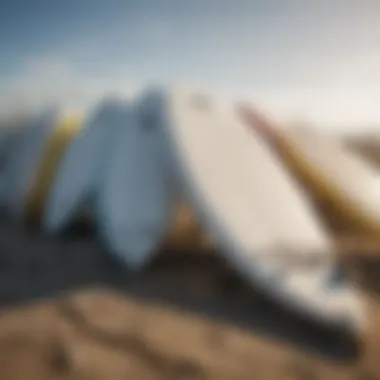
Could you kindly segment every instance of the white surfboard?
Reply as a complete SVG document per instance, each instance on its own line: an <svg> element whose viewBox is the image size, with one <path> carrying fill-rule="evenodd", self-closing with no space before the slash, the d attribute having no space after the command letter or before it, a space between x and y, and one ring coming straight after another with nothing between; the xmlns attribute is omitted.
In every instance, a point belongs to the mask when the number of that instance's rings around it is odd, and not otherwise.
<svg viewBox="0 0 380 380"><path fill-rule="evenodd" d="M57 233L61 231L72 221L86 204L90 204L94 195L95 185L104 160L110 152L108 144L112 144L113 129L119 126L120 112L122 112L124 105L120 99L112 98L105 98L101 103L96 105L95 108L88 118L79 134L73 140L68 146L57 170L51 190L48 197L43 223L46 230L51 233Z"/></svg>
<svg viewBox="0 0 380 380"><path fill-rule="evenodd" d="M6 173L6 168L9 161L12 153L16 146L18 139L22 136L23 126L15 126L11 125L13 126L2 127L0 134L0 207L3 212L6 201L7 188Z"/></svg>
<svg viewBox="0 0 380 380"><path fill-rule="evenodd" d="M140 269L147 264L152 255L161 243L170 223L174 202L174 187L171 164L168 160L168 152L163 127L164 94L158 90L149 90L138 98L125 115L124 127L116 133L113 144L113 148L100 187L98 213L101 232L111 252L128 267L134 270Z"/></svg>
<svg viewBox="0 0 380 380"><path fill-rule="evenodd" d="M173 157L178 164L177 172L191 204L200 219L229 261L254 284L286 306L315 320L326 323L355 329L362 325L363 318L361 300L347 282L337 281L331 286L336 275L335 264L328 238L312 213L304 196L282 164L259 136L254 134L243 122L237 110L232 105L222 104L206 94L184 88L172 91L168 106L171 122L166 126Z"/></svg>
<svg viewBox="0 0 380 380"><path fill-rule="evenodd" d="M380 191L380 172L376 166L349 147L341 140L325 133L308 128L280 128L255 111L247 109L246 116L260 125L260 130L277 150L280 155L293 171L310 189L313 194L322 199L327 200L334 206L333 215L339 219L344 219L345 224L363 234L378 239L380 238L380 199L378 195Z"/></svg>
<svg viewBox="0 0 380 380"><path fill-rule="evenodd" d="M4 171L5 201L7 210L12 217L19 219L23 217L24 204L37 167L45 145L54 128L58 115L58 110L54 108L45 111L31 120L29 125L25 128L17 138Z"/></svg>

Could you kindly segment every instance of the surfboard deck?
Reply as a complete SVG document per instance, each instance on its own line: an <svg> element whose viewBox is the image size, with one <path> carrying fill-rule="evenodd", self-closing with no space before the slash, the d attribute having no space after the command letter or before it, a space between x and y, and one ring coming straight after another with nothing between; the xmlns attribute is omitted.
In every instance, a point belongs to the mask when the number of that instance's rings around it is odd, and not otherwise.
<svg viewBox="0 0 380 380"><path fill-rule="evenodd" d="M123 105L122 99L110 98L106 97L103 101L96 105L85 122L81 130L69 144L58 166L47 202L46 209L43 220L44 228L51 233L60 233L69 223L73 221L83 209L92 209L92 199L94 195L97 180L103 161L107 156L111 137L115 122L117 123L120 111Z"/></svg>
<svg viewBox="0 0 380 380"><path fill-rule="evenodd" d="M110 251L125 265L130 269L137 270L145 267L162 242L171 220L174 204L174 190L171 166L168 160L165 138L162 125L162 112L164 100L164 95L161 91L152 89L141 94L131 106L125 116L125 121L122 129L117 131L114 140L113 147L103 179L100 185L99 206L99 222L101 226L100 230Z"/></svg>
<svg viewBox="0 0 380 380"><path fill-rule="evenodd" d="M335 282L337 272L329 241L321 231L306 207L301 206L300 195L283 169L262 141L249 130L234 107L219 104L202 91L180 88L172 91L168 107L171 120L166 129L173 158L177 164L177 173L189 201L205 228L233 266L252 283L274 299L294 311L305 315L317 322L355 330L363 324L363 307L354 287L340 278ZM303 237L304 231L308 237L307 242L294 238L295 245L289 245L295 233ZM276 225L274 215L282 222ZM282 240L288 235L287 245Z"/></svg>
<svg viewBox="0 0 380 380"><path fill-rule="evenodd" d="M380 240L380 201L378 194L380 187L380 174L376 167L361 157L340 141L313 130L295 129L278 129L275 124L267 120L262 119L262 126L260 130L264 132L278 152L298 178L305 184L318 201L328 204L333 218L351 230L370 238ZM254 111L251 111L251 117L257 117Z"/></svg>

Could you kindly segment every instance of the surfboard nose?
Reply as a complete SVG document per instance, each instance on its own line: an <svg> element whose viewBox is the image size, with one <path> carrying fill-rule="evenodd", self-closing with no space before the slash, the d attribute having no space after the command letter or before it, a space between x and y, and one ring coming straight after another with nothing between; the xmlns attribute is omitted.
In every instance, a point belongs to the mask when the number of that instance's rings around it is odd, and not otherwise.
<svg viewBox="0 0 380 380"><path fill-rule="evenodd" d="M108 238L110 250L129 268L137 271L146 265L151 258L152 252L156 249L161 238L161 232L157 230L157 223L155 222L137 225L136 223L128 225L125 224L113 227L108 229Z"/></svg>

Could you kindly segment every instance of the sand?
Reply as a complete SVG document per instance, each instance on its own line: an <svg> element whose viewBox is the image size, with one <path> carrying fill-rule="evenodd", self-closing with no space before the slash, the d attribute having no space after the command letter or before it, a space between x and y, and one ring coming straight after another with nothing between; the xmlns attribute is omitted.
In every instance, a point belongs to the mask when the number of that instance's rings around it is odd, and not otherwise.
<svg viewBox="0 0 380 380"><path fill-rule="evenodd" d="M259 379L277 380L288 379L349 380L380 379L380 306L378 293L380 289L380 267L377 257L348 255L342 259L348 272L363 290L371 306L370 325L359 337L360 346L351 345L351 341L340 339L297 319L275 307L242 282L213 251L165 251L140 275L127 275L123 272L118 272L99 246L86 236L62 242L53 241L15 226L3 226L0 232L0 241L2 249L3 272L1 276L0 298L3 304L0 314L0 379L44 380L49 379Z"/></svg>
<svg viewBox="0 0 380 380"><path fill-rule="evenodd" d="M79 380L122 379L251 380L380 380L380 249L375 245L339 228L333 231L341 253L341 260L348 273L364 293L370 307L370 324L358 337L358 344L297 319L270 303L248 286L221 260L187 210L178 214L157 259L140 275L129 274L117 268L116 263L109 259L101 246L84 232L74 238L59 242L18 226L0 225L0 379L15 380L75 379Z"/></svg>

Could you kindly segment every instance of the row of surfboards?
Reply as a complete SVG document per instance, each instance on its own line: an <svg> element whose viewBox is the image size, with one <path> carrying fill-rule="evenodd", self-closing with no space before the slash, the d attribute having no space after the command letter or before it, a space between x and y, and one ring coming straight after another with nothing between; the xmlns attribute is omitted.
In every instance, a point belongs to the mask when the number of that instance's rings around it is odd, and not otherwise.
<svg viewBox="0 0 380 380"><path fill-rule="evenodd" d="M334 245L321 220L317 217L308 193L300 185L300 178L318 195L332 201L341 215L370 234L380 236L380 174L369 164L337 142L313 131L279 129L252 108L236 106L202 90L184 86L144 90L131 101L107 96L82 118L67 116L58 109L49 109L27 122L23 128L3 128L0 137L0 200L3 212L9 218L20 220L37 220L48 234L59 234L80 214L86 213L94 219L98 234L122 265L137 270L147 264L165 235L179 200L185 200L190 206L203 228L231 266L256 287L286 307L317 322L357 332L366 325L365 304L357 288L344 274L336 259Z"/></svg>

